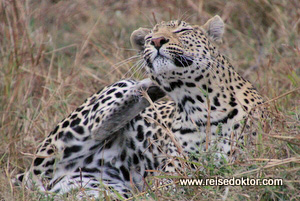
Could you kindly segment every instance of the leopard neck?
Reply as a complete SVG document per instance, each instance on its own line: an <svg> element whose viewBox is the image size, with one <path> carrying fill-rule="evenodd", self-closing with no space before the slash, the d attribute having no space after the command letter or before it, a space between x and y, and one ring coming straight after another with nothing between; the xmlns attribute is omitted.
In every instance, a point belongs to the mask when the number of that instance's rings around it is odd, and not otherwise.
<svg viewBox="0 0 300 201"><path fill-rule="evenodd" d="M155 78L156 82L164 89L175 102L176 104L178 116L180 116L182 123L186 123L188 128L192 124L199 126L206 125L208 118L208 114L210 114L209 119L213 124L223 123L227 123L227 121L245 115L246 111L250 109L246 105L244 100L240 100L237 98L240 93L250 93L253 89L252 85L235 72L232 66L225 63L227 61L221 55L213 61L211 60L202 62L200 66L194 67L188 67L162 74ZM223 58L221 62L219 58ZM232 84L233 81L236 84Z"/></svg>

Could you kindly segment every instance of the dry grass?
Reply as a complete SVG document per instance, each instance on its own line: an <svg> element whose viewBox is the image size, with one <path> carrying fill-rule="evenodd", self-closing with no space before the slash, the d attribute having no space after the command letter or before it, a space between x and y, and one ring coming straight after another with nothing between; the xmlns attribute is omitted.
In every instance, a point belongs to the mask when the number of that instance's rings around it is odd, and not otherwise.
<svg viewBox="0 0 300 201"><path fill-rule="evenodd" d="M265 98L270 101L270 108L273 123L269 133L260 130L260 140L255 150L248 150L247 160L243 160L232 165L227 165L217 168L210 164L206 164L203 173L188 173L202 177L204 172L210 177L218 176L222 177L241 176L264 178L284 178L284 186L259 186L243 187L239 186L221 187L212 186L202 187L185 187L186 194L157 191L151 194L153 199L162 200L166 198L173 200L273 200L298 200L300 196L300 106L299 85L300 79L300 3L296 0L247 0L243 1L235 0L230 1L212 0L163 1L159 0L149 1L118 1L90 0L58 1L2 0L0 6L0 162L0 200L53 200L49 197L42 199L40 193L13 186L11 180L17 173L25 170L31 163L31 157L40 141L53 129L54 125L80 104L85 98L103 86L118 80L123 77L134 77L140 80L144 74L133 69L127 73L137 60L130 60L118 66L114 65L136 54L129 45L129 37L132 31L141 26L151 27L157 21L173 19L182 17L191 23L202 24L211 16L218 14L226 21L227 29L221 51L228 56L237 70L254 84ZM68 201L74 198L63 198Z"/></svg>

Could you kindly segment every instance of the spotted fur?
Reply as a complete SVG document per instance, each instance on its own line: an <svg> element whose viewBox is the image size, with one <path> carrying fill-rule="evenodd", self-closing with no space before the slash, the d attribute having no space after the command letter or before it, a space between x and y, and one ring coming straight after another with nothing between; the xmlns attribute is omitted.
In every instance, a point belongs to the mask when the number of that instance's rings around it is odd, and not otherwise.
<svg viewBox="0 0 300 201"><path fill-rule="evenodd" d="M101 183L113 188L126 197L132 189L131 181L141 191L144 187L143 178L149 174L148 170L156 170L173 171L181 166L178 162L167 164L172 157L202 152L206 149L207 132L211 134L209 145L217 145L217 155L227 158L244 143L243 137L248 134L248 126L247 119L255 107L263 103L262 98L250 83L238 74L229 62L218 50L216 45L221 41L224 30L224 24L219 16L215 16L202 26L193 26L183 21L160 22L151 30L141 28L132 33L131 40L133 46L141 52L146 64L146 69L153 83L149 79L140 81L124 80L116 83L91 96L84 104L80 106L58 125L42 143L36 152L36 156L30 169L26 174L25 182L29 183L33 181L43 190L59 193L64 193L79 186L84 186L89 193L96 196L103 194L99 187ZM148 100L139 93L141 88L148 89L148 93L155 103L150 106ZM172 100L170 101L155 101L164 95L163 90Z"/></svg>

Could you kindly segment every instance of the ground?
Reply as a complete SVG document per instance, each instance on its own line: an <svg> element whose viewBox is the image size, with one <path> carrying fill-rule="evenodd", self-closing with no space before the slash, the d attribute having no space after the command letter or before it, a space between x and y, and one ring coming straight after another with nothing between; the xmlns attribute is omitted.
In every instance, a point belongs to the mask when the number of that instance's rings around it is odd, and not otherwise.
<svg viewBox="0 0 300 201"><path fill-rule="evenodd" d="M214 0L207 2L194 0L182 1L135 1L123 2L90 0L86 1L62 1L56 0L39 2L26 0L13 1L2 1L0 5L0 101L0 200L51 200L52 196L41 199L42 195L37 191L30 191L23 188L13 186L11 178L30 165L32 156L39 143L53 129L55 125L86 99L90 95L104 86L126 77L141 79L145 77L145 72L133 64L139 61L129 43L129 37L132 31L139 27L150 27L158 21L182 18L193 24L202 24L211 17L217 14L221 16L227 25L223 43L220 49L230 60L236 70L253 83L258 90L270 104L272 123L271 131L265 134L262 129L258 134L260 138L255 150L249 150L244 159L233 164L226 164L220 167L214 167L213 163L204 164L204 170L192 174L188 168L185 174L191 174L196 178L204 176L209 177L217 177L283 178L283 186L250 186L246 187L236 186L223 187L217 186L195 187L185 187L185 194L167 192L162 190L149 193L153 199L194 200L222 199L233 200L296 200L300 195L300 137L300 97L299 93L300 85L300 23L299 2L295 0L281 0L267 1L261 0L229 1ZM71 197L62 197L61 200L77 200Z"/></svg>

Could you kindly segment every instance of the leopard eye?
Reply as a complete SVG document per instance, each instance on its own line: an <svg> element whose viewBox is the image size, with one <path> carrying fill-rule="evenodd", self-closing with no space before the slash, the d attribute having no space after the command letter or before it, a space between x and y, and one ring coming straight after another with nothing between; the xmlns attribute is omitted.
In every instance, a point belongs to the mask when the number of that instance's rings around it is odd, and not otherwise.
<svg viewBox="0 0 300 201"><path fill-rule="evenodd" d="M149 36L145 38L145 42L146 41L152 38L152 36Z"/></svg>
<svg viewBox="0 0 300 201"><path fill-rule="evenodd" d="M184 28L179 30L178 30L173 33L179 33L187 31L194 30L190 28Z"/></svg>

